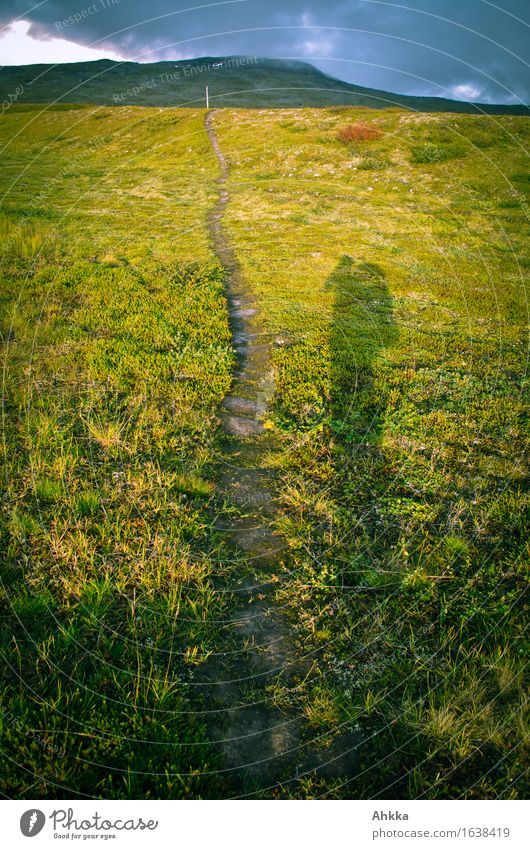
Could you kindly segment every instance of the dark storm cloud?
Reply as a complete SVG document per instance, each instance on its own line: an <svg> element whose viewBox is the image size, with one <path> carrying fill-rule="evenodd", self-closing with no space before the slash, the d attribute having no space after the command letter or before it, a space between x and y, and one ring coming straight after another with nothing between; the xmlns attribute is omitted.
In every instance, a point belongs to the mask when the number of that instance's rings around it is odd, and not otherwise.
<svg viewBox="0 0 530 849"><path fill-rule="evenodd" d="M409 0L403 4L378 0L237 0L227 3L195 3L191 0L49 0L38 4L26 0L3 0L0 21L5 24L18 17L32 22L32 33L40 37L53 36L112 50L139 62L210 55L242 54L306 59L334 76L362 85L414 94L441 95L502 102L530 102L528 0L502 0L503 8L485 0Z"/></svg>

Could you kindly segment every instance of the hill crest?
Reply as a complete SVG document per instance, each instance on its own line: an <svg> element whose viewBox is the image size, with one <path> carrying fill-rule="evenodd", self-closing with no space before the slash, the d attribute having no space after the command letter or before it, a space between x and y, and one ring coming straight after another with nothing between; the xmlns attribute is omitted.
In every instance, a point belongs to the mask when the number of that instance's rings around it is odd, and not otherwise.
<svg viewBox="0 0 530 849"><path fill-rule="evenodd" d="M219 107L260 108L284 108L350 106L381 108L397 107L422 112L450 112L484 114L530 114L530 107L463 102L446 98L412 96L363 87L342 81L326 74L307 62L293 59L273 59L234 55L217 57L208 56L192 59L144 64L131 61L118 62L108 59L86 62L51 65L42 64L4 67L0 71L0 100L9 105L15 100L19 103L86 103L106 105L172 106L204 106L206 84L210 91L210 104Z"/></svg>

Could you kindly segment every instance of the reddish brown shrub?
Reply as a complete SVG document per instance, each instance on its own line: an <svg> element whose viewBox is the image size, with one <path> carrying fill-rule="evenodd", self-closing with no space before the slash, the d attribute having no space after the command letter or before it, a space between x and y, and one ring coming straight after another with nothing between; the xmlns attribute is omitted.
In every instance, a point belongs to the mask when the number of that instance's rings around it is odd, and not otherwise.
<svg viewBox="0 0 530 849"><path fill-rule="evenodd" d="M362 141L371 141L380 138L382 133L378 128L370 126L358 124L350 124L340 129L337 134L337 139L346 144Z"/></svg>

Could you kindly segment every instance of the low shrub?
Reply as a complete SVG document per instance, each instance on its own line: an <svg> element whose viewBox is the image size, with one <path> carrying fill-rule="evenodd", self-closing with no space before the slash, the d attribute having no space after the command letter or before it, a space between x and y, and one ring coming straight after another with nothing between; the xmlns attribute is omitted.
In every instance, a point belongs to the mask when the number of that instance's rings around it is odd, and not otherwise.
<svg viewBox="0 0 530 849"><path fill-rule="evenodd" d="M377 128L372 126L357 124L351 124L341 128L337 134L337 139L346 144L350 144L363 141L372 141L378 139L382 136L382 132Z"/></svg>

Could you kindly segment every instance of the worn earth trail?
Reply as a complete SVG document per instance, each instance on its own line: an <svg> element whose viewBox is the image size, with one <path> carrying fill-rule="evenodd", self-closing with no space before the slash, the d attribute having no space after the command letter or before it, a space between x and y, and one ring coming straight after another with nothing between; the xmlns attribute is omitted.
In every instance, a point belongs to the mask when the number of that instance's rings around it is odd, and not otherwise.
<svg viewBox="0 0 530 849"><path fill-rule="evenodd" d="M225 271L233 343L237 353L237 362L231 393L224 399L221 417L225 436L221 489L224 500L233 510L218 514L217 526L227 537L235 559L242 562L240 583L231 588L238 599L228 624L227 644L235 647L228 661L214 659L206 664L200 676L210 685L208 695L218 709L210 729L212 739L219 741L225 773L224 779L228 792L238 793L263 791L290 777L301 738L300 722L269 706L265 688L280 676L286 684L294 683L299 671L288 625L274 601L274 583L283 569L284 542L271 527L277 509L274 500L274 473L267 465L267 458L274 449L273 439L264 427L263 421L273 390L268 341L261 332L256 307L222 223L224 211L229 199L227 184L229 168L213 126L215 112L207 112L205 126L220 167L218 202L209 217L209 229L215 253Z"/></svg>
<svg viewBox="0 0 530 849"><path fill-rule="evenodd" d="M206 114L205 127L220 167L218 202L209 217L210 233L216 255L225 272L233 341L238 356L231 393L224 399L222 414L225 459L220 488L223 501L229 507L216 516L217 527L229 542L235 562L242 562L237 584L229 588L238 599L227 626L226 645L233 647L225 656L213 656L202 665L196 679L208 701L210 738L220 747L222 759L221 777L227 795L274 795L275 788L311 770L322 768L327 758L315 750L304 722L297 712L288 715L273 706L269 693L273 683L280 684L295 693L302 680L312 673L312 660L300 658L290 631L290 624L274 597L278 580L285 580L287 573L285 543L273 529L277 508L274 500L275 476L269 460L274 453L274 438L262 424L274 389L270 360L270 343L260 327L257 308L222 223L224 212L229 200L228 188L229 166L220 146L214 127L215 110Z"/></svg>

